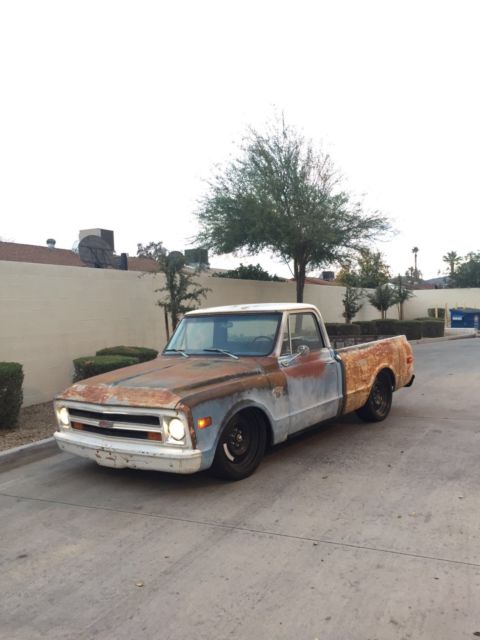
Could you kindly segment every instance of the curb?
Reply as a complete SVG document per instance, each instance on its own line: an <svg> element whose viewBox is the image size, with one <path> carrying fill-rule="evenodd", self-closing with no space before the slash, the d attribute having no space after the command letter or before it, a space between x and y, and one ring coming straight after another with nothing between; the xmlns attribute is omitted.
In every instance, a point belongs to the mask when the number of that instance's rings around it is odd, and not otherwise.
<svg viewBox="0 0 480 640"><path fill-rule="evenodd" d="M22 464L29 463L39 459L53 455L60 451L53 436L42 440L23 445L0 452L0 471L2 471L13 468Z"/></svg>
<svg viewBox="0 0 480 640"><path fill-rule="evenodd" d="M445 336L437 338L424 338L417 340L410 341L414 344L426 344L439 342L444 341L457 340L477 338L478 336L475 334L464 334L462 335L455 335Z"/></svg>

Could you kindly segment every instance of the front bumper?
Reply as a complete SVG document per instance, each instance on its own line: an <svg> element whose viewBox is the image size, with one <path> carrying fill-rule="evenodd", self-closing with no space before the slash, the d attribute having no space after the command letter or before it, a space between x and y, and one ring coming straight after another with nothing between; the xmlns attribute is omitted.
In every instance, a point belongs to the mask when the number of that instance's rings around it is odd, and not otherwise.
<svg viewBox="0 0 480 640"><path fill-rule="evenodd" d="M66 452L93 460L102 466L117 468L127 468L159 471L182 474L191 474L204 469L202 452L200 450L184 449L157 444L117 441L113 442L106 438L90 433L73 433L61 430L53 434L60 448Z"/></svg>

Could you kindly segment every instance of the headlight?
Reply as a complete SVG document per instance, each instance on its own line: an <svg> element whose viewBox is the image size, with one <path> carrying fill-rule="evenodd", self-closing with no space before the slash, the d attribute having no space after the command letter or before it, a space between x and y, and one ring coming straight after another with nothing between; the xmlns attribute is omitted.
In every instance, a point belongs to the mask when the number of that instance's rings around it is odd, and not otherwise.
<svg viewBox="0 0 480 640"><path fill-rule="evenodd" d="M59 422L62 426L67 427L70 425L70 421L68 409L65 407L61 407L56 410L57 418Z"/></svg>
<svg viewBox="0 0 480 640"><path fill-rule="evenodd" d="M186 432L185 431L185 427L182 421L178 418L174 418L168 423L168 428L169 434L174 440L179 442L185 439Z"/></svg>

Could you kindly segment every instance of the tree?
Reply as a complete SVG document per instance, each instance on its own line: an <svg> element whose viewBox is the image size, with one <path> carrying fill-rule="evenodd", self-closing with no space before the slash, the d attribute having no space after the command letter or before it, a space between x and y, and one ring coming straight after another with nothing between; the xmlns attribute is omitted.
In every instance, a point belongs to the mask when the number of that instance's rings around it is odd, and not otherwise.
<svg viewBox="0 0 480 640"><path fill-rule="evenodd" d="M467 288L474 287L480 287L480 252L471 252L464 258L464 262L458 267L452 278L452 284L456 287L463 287Z"/></svg>
<svg viewBox="0 0 480 640"><path fill-rule="evenodd" d="M157 262L157 273L161 273L165 279L165 285L154 291L165 293L164 297L158 300L157 304L165 309L166 314L170 314L172 332L176 327L181 315L196 308L195 302L206 296L209 289L201 286L194 279L196 272L188 272L184 267L184 258L180 252L174 252L168 253L161 242L151 242L146 245L137 244L137 256L149 258ZM170 334L167 320L166 325L168 339Z"/></svg>
<svg viewBox="0 0 480 640"><path fill-rule="evenodd" d="M417 280L421 277L418 274L417 259L417 255L419 250L418 247L413 247L412 251L413 255L413 258L415 262L414 271L415 276L415 280Z"/></svg>
<svg viewBox="0 0 480 640"><path fill-rule="evenodd" d="M355 266L346 265L338 274L337 279L341 284L366 288L375 288L380 285L387 283L390 279L390 268L385 261L381 252L368 249L361 249L355 262Z"/></svg>
<svg viewBox="0 0 480 640"><path fill-rule="evenodd" d="M451 251L443 256L442 260L449 265L449 277L452 278L454 277L456 268L462 263L462 259L455 251Z"/></svg>
<svg viewBox="0 0 480 640"><path fill-rule="evenodd" d="M417 256L419 249L419 248L415 246L415 247L412 248L412 252L414 255L414 276L417 281L419 280L419 274L417 264Z"/></svg>
<svg viewBox="0 0 480 640"><path fill-rule="evenodd" d="M394 299L394 303L397 304L399 316L400 321L404 319L404 303L409 299L415 295L411 289L406 288L401 275L399 274L395 280Z"/></svg>
<svg viewBox="0 0 480 640"><path fill-rule="evenodd" d="M367 296L369 301L377 310L381 311L381 320L386 319L388 309L395 304L395 293L393 288L389 284L384 284L377 287L374 292Z"/></svg>
<svg viewBox="0 0 480 640"><path fill-rule="evenodd" d="M351 322L363 305L361 301L363 296L363 291L359 289L347 285L345 291L344 298L343 296L342 301L344 308L343 316L347 324L350 324Z"/></svg>
<svg viewBox="0 0 480 640"><path fill-rule="evenodd" d="M262 268L260 264L254 265L243 265L242 262L238 268L224 272L214 273L213 277L240 279L250 280L271 281L283 282L284 280L276 275L272 275L267 271Z"/></svg>
<svg viewBox="0 0 480 640"><path fill-rule="evenodd" d="M405 278L407 283L413 285L418 284L422 279L422 272L417 269L416 272L414 267L411 267L406 270L405 274Z"/></svg>
<svg viewBox="0 0 480 640"><path fill-rule="evenodd" d="M314 149L313 144L282 120L273 124L265 134L251 129L240 148L240 155L213 178L197 212L201 230L196 241L218 254L244 250L251 256L265 249L280 257L288 264L292 263L298 303L302 301L307 270L324 267L335 262L341 262L391 227L387 219L377 213L364 214L360 203L351 201L350 196L339 188L339 181L329 155Z"/></svg>

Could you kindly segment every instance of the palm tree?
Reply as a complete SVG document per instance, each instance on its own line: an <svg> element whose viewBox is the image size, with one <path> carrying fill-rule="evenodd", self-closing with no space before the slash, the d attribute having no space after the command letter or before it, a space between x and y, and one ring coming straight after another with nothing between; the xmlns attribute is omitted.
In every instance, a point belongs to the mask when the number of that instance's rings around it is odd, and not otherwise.
<svg viewBox="0 0 480 640"><path fill-rule="evenodd" d="M417 256L419 249L419 248L415 246L412 248L412 252L414 255L414 267L415 279L418 280L419 278L417 264Z"/></svg>
<svg viewBox="0 0 480 640"><path fill-rule="evenodd" d="M443 256L442 260L448 264L450 269L450 273L449 274L450 278L453 278L455 274L455 269L461 264L462 259L455 251L451 251Z"/></svg>

